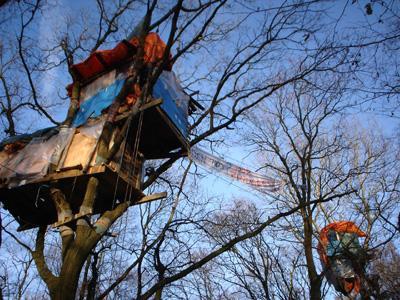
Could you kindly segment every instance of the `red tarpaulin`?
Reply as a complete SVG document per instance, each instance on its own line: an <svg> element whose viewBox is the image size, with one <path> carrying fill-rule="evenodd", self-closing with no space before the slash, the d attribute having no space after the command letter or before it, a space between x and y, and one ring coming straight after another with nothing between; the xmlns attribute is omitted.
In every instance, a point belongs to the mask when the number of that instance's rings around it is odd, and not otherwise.
<svg viewBox="0 0 400 300"><path fill-rule="evenodd" d="M104 72L131 58L136 52L139 45L139 39L135 37L128 41L124 40L116 45L116 47L110 50L100 50L93 53L84 61L72 66L72 70L81 82L84 82L89 80L95 76ZM144 48L144 54L143 58L145 63L149 63L153 64L159 62L163 57L166 49L166 45L156 33L150 33L145 37ZM171 70L173 64L168 63L165 68L167 70Z"/></svg>

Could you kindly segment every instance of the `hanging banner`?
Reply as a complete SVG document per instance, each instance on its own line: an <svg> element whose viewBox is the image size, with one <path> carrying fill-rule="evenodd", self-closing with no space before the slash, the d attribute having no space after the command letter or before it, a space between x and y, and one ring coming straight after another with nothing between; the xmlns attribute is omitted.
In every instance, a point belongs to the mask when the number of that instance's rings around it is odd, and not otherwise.
<svg viewBox="0 0 400 300"><path fill-rule="evenodd" d="M191 150L191 156L194 161L202 165L207 168L218 172L224 175L240 182L248 185L258 190L262 191L275 192L279 190L281 186L281 182L272 178L261 175L239 166L223 160L197 147L193 147Z"/></svg>

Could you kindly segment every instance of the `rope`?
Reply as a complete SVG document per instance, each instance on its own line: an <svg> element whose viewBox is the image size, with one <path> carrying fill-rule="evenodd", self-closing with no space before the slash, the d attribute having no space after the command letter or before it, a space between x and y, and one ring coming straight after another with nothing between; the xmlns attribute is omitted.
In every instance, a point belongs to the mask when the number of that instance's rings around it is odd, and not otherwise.
<svg viewBox="0 0 400 300"><path fill-rule="evenodd" d="M71 190L70 196L69 197L69 201L67 202L71 203L72 197L75 190L76 183L77 181L77 176L78 178L77 174L74 178L73 184Z"/></svg>
<svg viewBox="0 0 400 300"><path fill-rule="evenodd" d="M128 180L124 198L124 201L130 201L131 196L132 192L132 186L129 182L130 175L135 172L136 166L136 162L139 150L140 139L143 121L143 112L140 112L137 130L136 129L136 133L133 150L131 158L130 157L128 176L127 180ZM114 243L115 247L113 251L113 257L116 257L118 251L120 251L120 262L122 261L123 255L123 251L122 246L125 242L126 238L126 225L123 231L122 229L123 223L127 223L128 219L129 209L125 214L124 221L121 217L118 224L118 232L120 233L116 239L116 242ZM127 138L130 131L131 127L132 120L129 120L129 125L126 134L124 144L125 142L124 148L120 160L120 166L122 165L123 159L127 145ZM116 192L117 188L116 186L114 193L113 209L115 205ZM115 265L113 262L111 269L111 274L114 274ZM118 250L118 246L121 241L122 245L120 250ZM120 175L118 171L117 184L119 180Z"/></svg>
<svg viewBox="0 0 400 300"><path fill-rule="evenodd" d="M133 170L131 169L128 175L128 181L131 175L133 175L134 177L136 169L136 165L138 157L140 141L141 134L143 121L143 111L141 111L139 117L139 121L136 135L135 140L133 156L133 160L134 162L133 166ZM131 199L132 193L133 188L132 185L129 185L130 191L128 200L130 203Z"/></svg>
<svg viewBox="0 0 400 300"><path fill-rule="evenodd" d="M117 177L115 185L114 193L113 198L112 209L114 209L115 208L117 191L119 183L120 174L121 166L123 162L123 158L126 150L127 144L127 139L131 126L132 120L132 116L129 116L128 122L129 122L127 130L125 134L124 141L124 145L119 162L119 166L118 167L119 169L117 173Z"/></svg>
<svg viewBox="0 0 400 300"><path fill-rule="evenodd" d="M43 184L39 186L36 197L35 203L35 207L38 208L38 202L40 194L40 192L43 186L44 187L49 188L50 186L46 184ZM44 202L46 201L42 198L39 199L43 202Z"/></svg>
<svg viewBox="0 0 400 300"><path fill-rule="evenodd" d="M129 167L130 165L127 175L127 180L128 180L124 198L124 201L129 201L131 200L132 192L133 189L131 184L129 184L129 179L132 174L134 174L134 172L136 168L136 164L138 153L140 143L140 139L143 120L143 112L140 112L139 117L138 126L136 132L135 140L132 155L129 162ZM133 165L132 163L133 160Z"/></svg>

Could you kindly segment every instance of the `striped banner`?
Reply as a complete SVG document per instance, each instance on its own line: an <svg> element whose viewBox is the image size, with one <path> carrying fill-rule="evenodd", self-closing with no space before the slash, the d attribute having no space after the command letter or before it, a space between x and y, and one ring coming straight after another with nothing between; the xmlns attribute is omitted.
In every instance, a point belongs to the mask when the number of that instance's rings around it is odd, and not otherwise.
<svg viewBox="0 0 400 300"><path fill-rule="evenodd" d="M193 147L191 150L191 156L194 161L202 165L208 169L216 171L228 177L240 182L248 185L258 190L262 191L273 192L277 192L282 186L280 181L269 177L263 176L257 173L221 159L197 147Z"/></svg>

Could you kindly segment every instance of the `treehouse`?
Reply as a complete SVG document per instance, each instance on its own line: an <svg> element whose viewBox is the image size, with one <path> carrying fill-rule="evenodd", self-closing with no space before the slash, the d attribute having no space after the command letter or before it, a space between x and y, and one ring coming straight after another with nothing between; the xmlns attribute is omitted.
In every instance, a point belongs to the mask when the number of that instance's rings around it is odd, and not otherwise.
<svg viewBox="0 0 400 300"><path fill-rule="evenodd" d="M162 198L166 193L145 196L142 191L143 165L145 160L167 158L179 151L184 155L188 146L188 113L201 107L184 92L171 69L168 59L153 86L151 96L141 98L142 92L148 82L147 77L156 66L160 66L163 60L166 46L156 33L150 33L145 38L143 47L139 47L138 38L120 42L114 49L94 52L84 61L71 67L75 80L67 89L71 98L71 102L66 121L60 126L44 129L31 134L14 137L0 143L0 200L20 224L20 230L51 224L58 226L75 220L86 215L101 213L114 207L118 202L130 201L134 204ZM51 186L62 191L72 211L73 216L63 220L58 216L55 204L51 197ZM82 203L88 181L93 175L100 180L93 209L89 211L81 208ZM143 49L142 56L137 58L139 48Z"/></svg>

